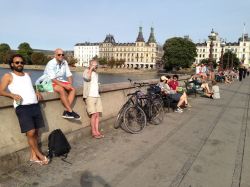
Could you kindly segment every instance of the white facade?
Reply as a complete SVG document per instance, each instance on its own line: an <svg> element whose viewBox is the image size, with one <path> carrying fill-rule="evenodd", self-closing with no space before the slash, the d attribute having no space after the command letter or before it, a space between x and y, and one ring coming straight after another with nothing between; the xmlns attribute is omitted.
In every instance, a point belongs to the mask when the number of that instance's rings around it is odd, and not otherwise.
<svg viewBox="0 0 250 187"><path fill-rule="evenodd" d="M237 58L241 59L240 60L244 59L244 64L246 64L250 65L250 39L247 34L244 34L244 37L240 37L238 41L239 42L226 42L224 48L223 47L224 53L228 50L230 50L234 53L236 54ZM208 59L209 57L209 53L211 41L209 39L203 43L198 43L196 44L197 52L197 56L195 62L196 64L200 63L202 59ZM221 42L222 44L221 37L220 39L218 33L215 33L215 39L213 42L214 45L213 46L212 54L214 59L216 59L216 62L220 61L222 49Z"/></svg>
<svg viewBox="0 0 250 187"><path fill-rule="evenodd" d="M99 56L99 43L92 43L87 42L83 43L77 43L74 47L74 58L76 58L78 62L77 62L76 66L83 66L88 67L89 65L89 61L93 59L93 57L98 56Z"/></svg>

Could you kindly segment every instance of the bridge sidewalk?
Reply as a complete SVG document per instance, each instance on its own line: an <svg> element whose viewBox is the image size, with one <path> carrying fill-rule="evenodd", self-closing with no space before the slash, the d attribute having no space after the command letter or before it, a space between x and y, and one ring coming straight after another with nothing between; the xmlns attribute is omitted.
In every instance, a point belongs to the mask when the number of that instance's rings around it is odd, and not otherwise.
<svg viewBox="0 0 250 187"><path fill-rule="evenodd" d="M0 175L0 187L7 186L100 186L127 186L131 187L144 186L160 186L164 187L169 186L191 186L218 187L239 186L250 187L250 181L249 177L250 169L250 146L249 111L250 91L249 76L242 82L235 81L232 85L220 85L222 99L215 100L198 97L199 98L191 98L190 101L193 107L189 110L185 110L183 114L175 113L167 113L163 124L156 126L151 125L147 126L141 134L135 135L129 134L119 129L117 130L112 129L112 122L109 126L111 130L105 132L105 138L98 140L85 137L77 143L72 145L72 150L67 160L72 162L72 166L62 161L56 157L49 166L29 166L25 164L14 171Z"/></svg>

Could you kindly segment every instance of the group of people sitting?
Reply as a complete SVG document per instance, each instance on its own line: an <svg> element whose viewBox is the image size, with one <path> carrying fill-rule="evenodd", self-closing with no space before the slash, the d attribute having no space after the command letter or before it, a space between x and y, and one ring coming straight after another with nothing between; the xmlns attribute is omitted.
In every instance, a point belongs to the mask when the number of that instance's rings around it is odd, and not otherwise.
<svg viewBox="0 0 250 187"><path fill-rule="evenodd" d="M199 90L202 94L203 95L208 97L212 99L220 99L220 95L219 86L218 86L216 81L214 80L211 82L212 86L210 90L209 84L207 79L208 78L204 76L199 74L192 74L189 80L188 81L189 86Z"/></svg>
<svg viewBox="0 0 250 187"><path fill-rule="evenodd" d="M177 102L177 106L175 110L175 112L182 113L183 111L182 107L186 108L187 107L191 107L191 106L188 102L188 98L186 92L179 88L178 75L173 75L172 78L168 75L166 76L161 76L160 81L158 84L158 85L161 89L161 91L163 95L167 96L174 101Z"/></svg>
<svg viewBox="0 0 250 187"><path fill-rule="evenodd" d="M163 99L165 95L166 96L171 100L177 103L176 107L175 112L181 113L183 112L183 108L191 107L191 106L188 102L188 97L186 92L179 84L178 79L178 75L173 75L172 77L168 75L166 76L161 76L158 85L161 89L161 92L163 96ZM213 99L220 99L220 91L219 86L218 86L216 81L214 80L210 83L212 84L211 89L207 80L207 76L203 76L202 74L193 74L188 80L188 85L193 88L195 89L199 89L203 96Z"/></svg>

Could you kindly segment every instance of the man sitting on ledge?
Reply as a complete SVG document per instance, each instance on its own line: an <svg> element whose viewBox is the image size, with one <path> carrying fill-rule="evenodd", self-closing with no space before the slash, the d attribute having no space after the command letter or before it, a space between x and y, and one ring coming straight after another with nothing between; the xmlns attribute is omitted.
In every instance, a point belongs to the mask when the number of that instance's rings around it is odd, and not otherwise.
<svg viewBox="0 0 250 187"><path fill-rule="evenodd" d="M76 90L72 85L73 81L72 74L69 69L67 61L64 58L64 54L63 50L59 48L55 50L55 55L53 59L49 61L47 65L46 66L44 73L48 78L52 80L53 84L54 91L58 93L63 104L65 108L65 110L63 113L62 117L64 118L80 120L81 117L75 112L72 109L72 104L74 100L76 94ZM63 79L64 77L65 76L67 77L67 81Z"/></svg>

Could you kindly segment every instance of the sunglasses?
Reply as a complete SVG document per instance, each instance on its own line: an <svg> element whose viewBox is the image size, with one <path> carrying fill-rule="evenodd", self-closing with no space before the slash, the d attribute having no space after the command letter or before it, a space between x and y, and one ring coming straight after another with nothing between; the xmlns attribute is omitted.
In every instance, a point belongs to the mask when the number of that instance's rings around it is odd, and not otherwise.
<svg viewBox="0 0 250 187"><path fill-rule="evenodd" d="M19 65L19 64L24 65L26 63L22 61L17 61L15 62L14 63L14 64Z"/></svg>
<svg viewBox="0 0 250 187"><path fill-rule="evenodd" d="M57 54L57 56L64 56L64 54Z"/></svg>

